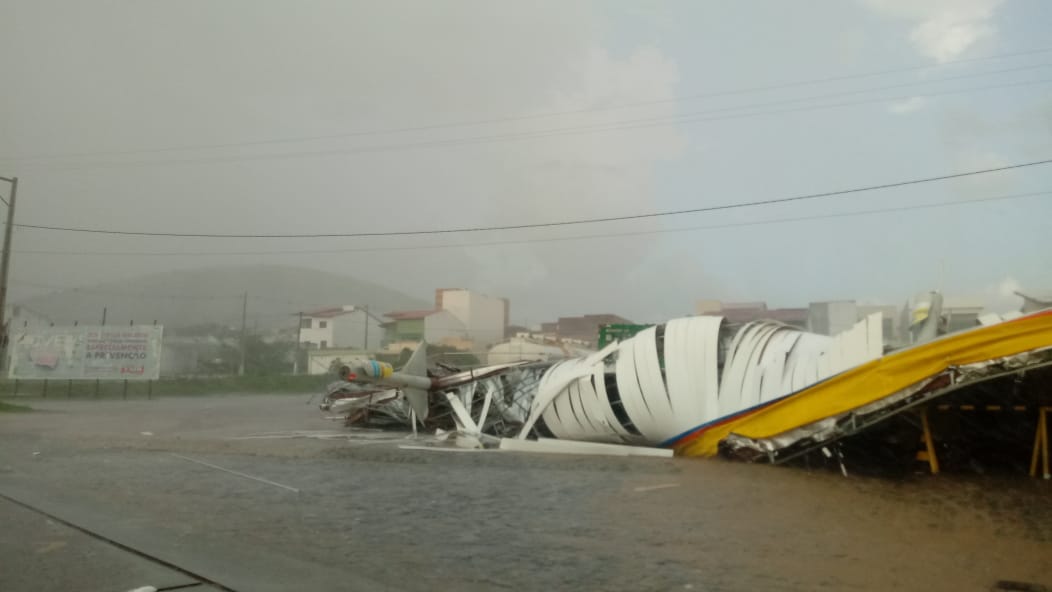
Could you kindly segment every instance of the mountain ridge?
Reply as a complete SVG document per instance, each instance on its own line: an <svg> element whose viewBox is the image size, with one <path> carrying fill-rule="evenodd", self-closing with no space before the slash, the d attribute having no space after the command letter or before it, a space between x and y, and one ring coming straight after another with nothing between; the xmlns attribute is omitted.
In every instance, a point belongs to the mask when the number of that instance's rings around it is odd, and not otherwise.
<svg viewBox="0 0 1052 592"><path fill-rule="evenodd" d="M56 324L99 324L105 308L106 324L153 323L174 327L214 324L240 326L244 295L248 293L247 324L250 328L270 329L294 325L298 313L326 307L346 305L366 305L378 314L398 310L427 308L428 300L410 296L382 285L341 274L302 267L279 265L231 265L149 274L127 279L110 281L23 298L15 302L43 315Z"/></svg>

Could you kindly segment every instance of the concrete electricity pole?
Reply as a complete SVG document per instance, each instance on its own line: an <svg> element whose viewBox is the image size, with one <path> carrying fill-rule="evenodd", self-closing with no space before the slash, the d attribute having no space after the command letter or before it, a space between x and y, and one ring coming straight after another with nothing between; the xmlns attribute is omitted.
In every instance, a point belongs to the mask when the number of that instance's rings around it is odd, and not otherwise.
<svg viewBox="0 0 1052 592"><path fill-rule="evenodd" d="M0 180L7 181L11 186L9 201L3 201L7 207L7 211L2 258L0 262L0 367L6 367L7 361L7 348L9 336L9 321L6 316L7 295L9 282L10 259L13 236L13 229L18 181L17 177L8 178L0 176Z"/></svg>
<svg viewBox="0 0 1052 592"><path fill-rule="evenodd" d="M364 313L363 315L365 324L364 335L363 350L367 351L369 350L368 345L369 321L370 319L368 311L368 304L363 306Z"/></svg>
<svg viewBox="0 0 1052 592"><path fill-rule="evenodd" d="M246 291L243 296L243 303L241 323L240 346L240 353L239 376L243 376L245 372L246 358L246 346L247 332L246 334L247 316L248 292Z"/></svg>
<svg viewBox="0 0 1052 592"><path fill-rule="evenodd" d="M298 364L301 351L303 320L303 313L302 311L298 313L298 321L293 368L293 374L298 376L299 372Z"/></svg>

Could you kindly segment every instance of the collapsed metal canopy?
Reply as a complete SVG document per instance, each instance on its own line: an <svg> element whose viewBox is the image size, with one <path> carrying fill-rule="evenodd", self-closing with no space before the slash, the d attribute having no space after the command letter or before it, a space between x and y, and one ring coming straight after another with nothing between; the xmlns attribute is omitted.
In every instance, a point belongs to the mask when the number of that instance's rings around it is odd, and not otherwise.
<svg viewBox="0 0 1052 592"><path fill-rule="evenodd" d="M790 456L862 430L908 408L962 387L1013 372L1052 363L1052 314L1050 310L955 334L883 355L880 315L871 315L835 338L807 333L773 321L758 321L739 327L727 325L721 317L692 316L652 327L592 354L555 363L517 364L487 367L440 377L427 377L420 367L399 374L362 367L362 374L371 381L407 391L411 386L432 405L441 404L456 421L459 431L473 435L508 436L517 431L519 439L546 435L564 440L672 448L681 456L713 456L722 450L740 458L781 462ZM425 419L427 408L410 414L407 407L403 416ZM404 398L394 402L406 407Z"/></svg>
<svg viewBox="0 0 1052 592"><path fill-rule="evenodd" d="M563 439L661 446L700 425L774 402L789 394L879 356L882 350L880 315L871 315L840 335L833 337L812 334L772 321L751 322L740 327L728 326L720 316L701 316L671 320L667 324L652 327L590 356L564 361L552 367L543 378L533 400L531 414L519 436L526 439L535 423L541 421L556 436Z"/></svg>
<svg viewBox="0 0 1052 592"><path fill-rule="evenodd" d="M697 428L669 442L679 454L690 456L711 456L718 452L721 442L731 450L750 449L773 460L802 441L817 445L858 430L860 425L870 425L889 413L945 394L963 386L1010 372L1048 364L1052 355L1052 314L1050 310L989 326L946 336L937 340L898 351L864 364L775 402Z"/></svg>

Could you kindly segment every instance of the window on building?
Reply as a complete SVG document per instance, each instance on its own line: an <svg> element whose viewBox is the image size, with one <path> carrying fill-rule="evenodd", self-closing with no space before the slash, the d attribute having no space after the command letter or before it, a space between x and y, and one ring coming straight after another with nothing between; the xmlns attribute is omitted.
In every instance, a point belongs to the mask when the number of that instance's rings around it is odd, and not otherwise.
<svg viewBox="0 0 1052 592"><path fill-rule="evenodd" d="M327 328L327 321L319 321L319 325L317 326L321 329L323 329Z"/></svg>
<svg viewBox="0 0 1052 592"><path fill-rule="evenodd" d="M302 318L300 327L304 329L311 329L312 319L308 318Z"/></svg>
<svg viewBox="0 0 1052 592"><path fill-rule="evenodd" d="M324 349L325 348L327 347L327 341L323 340L320 343L320 348Z"/></svg>

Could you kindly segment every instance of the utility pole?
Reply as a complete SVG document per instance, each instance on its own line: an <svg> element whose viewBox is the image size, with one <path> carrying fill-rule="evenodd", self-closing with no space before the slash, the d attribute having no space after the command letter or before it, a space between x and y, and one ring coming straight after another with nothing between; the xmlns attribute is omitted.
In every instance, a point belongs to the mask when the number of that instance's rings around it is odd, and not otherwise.
<svg viewBox="0 0 1052 592"><path fill-rule="evenodd" d="M17 177L8 178L0 176L0 180L10 182L11 190L9 201L5 202L7 206L7 213L2 258L0 262L0 367L6 368L7 360L7 348L9 336L8 326L9 322L6 316L7 293L9 281L10 258L13 236L13 229L18 181Z"/></svg>
<svg viewBox="0 0 1052 592"><path fill-rule="evenodd" d="M299 372L298 363L300 358L302 338L303 318L303 313L302 311L298 313L298 322L296 343L293 374L298 376Z"/></svg>
<svg viewBox="0 0 1052 592"><path fill-rule="evenodd" d="M243 376L245 372L246 356L246 334L247 315L248 293L247 290L243 296L243 301L241 325L240 344L240 353L239 376Z"/></svg>
<svg viewBox="0 0 1052 592"><path fill-rule="evenodd" d="M368 305L363 305L364 316L364 320L365 324L364 333L363 350L368 351L368 344L369 322L370 319L368 311Z"/></svg>
<svg viewBox="0 0 1052 592"><path fill-rule="evenodd" d="M102 311L101 326L105 326L107 318L108 307L104 307ZM95 387L94 394L95 398L99 398L100 388L100 379L96 378L95 383Z"/></svg>

